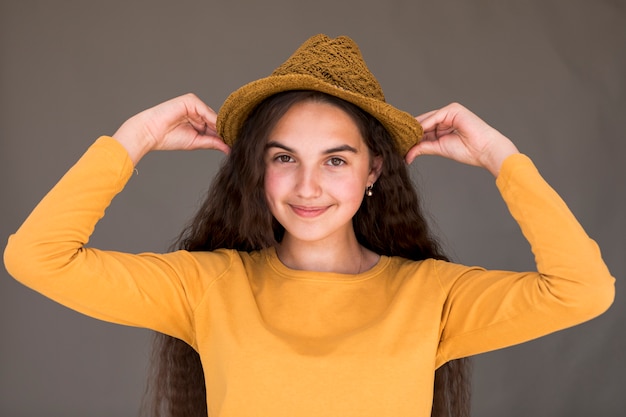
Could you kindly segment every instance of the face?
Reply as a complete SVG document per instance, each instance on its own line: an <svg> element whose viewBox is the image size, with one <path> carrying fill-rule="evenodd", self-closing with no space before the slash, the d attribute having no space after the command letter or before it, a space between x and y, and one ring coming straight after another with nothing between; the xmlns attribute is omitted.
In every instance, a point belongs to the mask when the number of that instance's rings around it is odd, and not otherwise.
<svg viewBox="0 0 626 417"><path fill-rule="evenodd" d="M353 239L352 218L360 206L367 186L373 184L378 177L382 163L380 157L372 158L357 126L349 115L339 108L331 104L307 101L295 104L285 114L270 133L265 153L266 170L265 177L265 192L270 211L285 229L285 239L307 242L334 242L338 239Z"/></svg>

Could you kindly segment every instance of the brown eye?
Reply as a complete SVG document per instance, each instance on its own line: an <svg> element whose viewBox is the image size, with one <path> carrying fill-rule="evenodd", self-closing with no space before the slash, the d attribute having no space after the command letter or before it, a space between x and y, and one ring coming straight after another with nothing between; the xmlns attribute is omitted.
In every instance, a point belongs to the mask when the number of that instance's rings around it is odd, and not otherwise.
<svg viewBox="0 0 626 417"><path fill-rule="evenodd" d="M345 162L343 159L342 159L338 157L334 157L329 159L328 164L332 166L340 166L346 163Z"/></svg>
<svg viewBox="0 0 626 417"><path fill-rule="evenodd" d="M293 157L292 159L289 155L279 155L274 159L277 161L283 163L288 163L293 161Z"/></svg>

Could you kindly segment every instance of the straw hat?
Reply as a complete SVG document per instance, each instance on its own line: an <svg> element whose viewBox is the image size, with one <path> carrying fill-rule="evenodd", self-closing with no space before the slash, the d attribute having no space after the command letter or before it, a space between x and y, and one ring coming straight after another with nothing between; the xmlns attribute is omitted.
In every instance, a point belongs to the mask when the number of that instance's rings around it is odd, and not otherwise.
<svg viewBox="0 0 626 417"><path fill-rule="evenodd" d="M280 66L269 76L247 84L232 93L225 101L219 112L217 120L217 131L229 146L234 143L245 120L251 112L261 101L279 92L294 90L312 90L322 92L340 98L356 105L379 120L392 136L401 155L405 155L409 149L421 139L423 133L421 125L413 116L386 103L383 92L377 80L367 67L356 43L350 38L343 36L333 39L321 34L310 38L304 43Z"/></svg>

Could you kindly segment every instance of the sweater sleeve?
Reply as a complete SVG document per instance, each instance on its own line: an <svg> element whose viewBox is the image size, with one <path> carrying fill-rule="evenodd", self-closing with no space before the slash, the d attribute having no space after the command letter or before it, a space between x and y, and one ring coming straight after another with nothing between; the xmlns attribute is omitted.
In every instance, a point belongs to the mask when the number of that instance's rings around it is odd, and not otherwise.
<svg viewBox="0 0 626 417"><path fill-rule="evenodd" d="M506 159L496 184L512 216L518 223L534 254L537 271L516 273L501 271L490 271L439 262L436 266L446 297L442 319L441 338L437 361L439 366L448 360L472 355L520 343L590 320L608 309L614 298L614 280L603 260L597 244L588 236L560 197L545 181L527 156L518 153Z"/></svg>
<svg viewBox="0 0 626 417"><path fill-rule="evenodd" d="M229 262L227 254L214 254L213 271L202 270L196 255L183 251L166 254L143 253L138 255L87 248L87 243L97 223L115 195L121 191L133 172L133 166L124 148L113 138L101 136L42 200L15 234L10 237L4 253L5 266L10 274L25 285L68 307L93 317L116 323L153 329L179 338L193 345L195 341L193 326L193 310L213 274L215 278L225 269Z"/></svg>

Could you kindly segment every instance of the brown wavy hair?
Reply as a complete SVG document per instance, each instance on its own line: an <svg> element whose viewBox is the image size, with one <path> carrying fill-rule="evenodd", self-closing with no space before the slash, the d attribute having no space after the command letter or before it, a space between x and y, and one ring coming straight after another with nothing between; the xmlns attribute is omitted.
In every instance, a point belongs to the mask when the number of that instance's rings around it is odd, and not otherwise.
<svg viewBox="0 0 626 417"><path fill-rule="evenodd" d="M179 237L174 248L192 251L203 251L227 248L243 251L255 251L280 243L285 230L273 217L266 204L264 192L264 154L268 136L277 122L292 105L304 101L314 101L332 104L346 111L357 124L372 155L383 157L383 168L375 186L375 198L365 198L353 219L354 231L360 244L381 255L400 256L417 261L429 258L447 259L429 230L406 165L389 134L379 121L355 106L340 99L314 91L292 91L275 95L262 102L247 119L229 157L225 159L199 211ZM202 367L198 353L181 340L157 333L154 344L151 369L142 411L152 417L207 417L206 392ZM447 362L436 371L432 417L467 417L470 413L470 372L468 358Z"/></svg>

